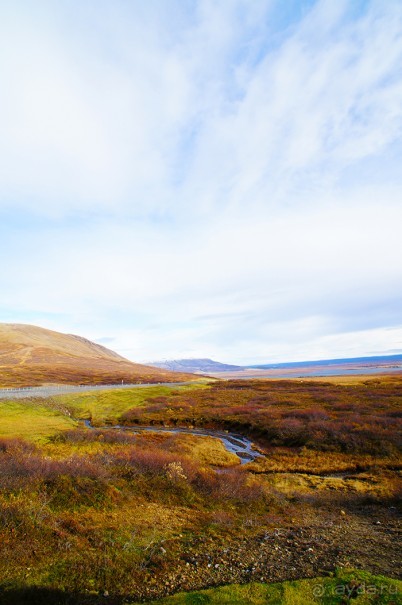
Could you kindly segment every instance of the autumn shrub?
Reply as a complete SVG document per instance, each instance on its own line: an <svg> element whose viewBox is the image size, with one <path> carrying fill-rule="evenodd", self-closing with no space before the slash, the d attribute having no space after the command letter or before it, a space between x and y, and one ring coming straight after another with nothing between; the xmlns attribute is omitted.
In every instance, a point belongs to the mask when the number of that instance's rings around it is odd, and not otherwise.
<svg viewBox="0 0 402 605"><path fill-rule="evenodd" d="M216 504L230 502L246 503L250 505L263 497L264 493L261 485L253 482L249 483L248 474L241 469L235 468L223 471L218 473L204 470L196 474L192 479L192 484L198 493L209 499Z"/></svg>
<svg viewBox="0 0 402 605"><path fill-rule="evenodd" d="M164 397L165 403L157 402L162 409L157 408L154 401L148 406L133 408L121 418L125 424L161 424L166 423L185 426L189 424L206 428L213 428L239 432L258 439L268 445L292 447L306 446L316 450L374 454L382 456L392 455L402 447L400 438L402 425L400 411L402 400L402 380L398 378L388 379L377 381L368 381L364 384L341 385L323 382L281 380L277 381L239 380L217 383L206 389L193 390L190 397L180 393Z"/></svg>
<svg viewBox="0 0 402 605"><path fill-rule="evenodd" d="M140 474L149 475L165 475L165 467L169 464L177 461L177 456L168 452L157 449L149 449L131 448L128 450L116 453L113 457L113 463L116 469L120 473L127 477L133 477Z"/></svg>
<svg viewBox="0 0 402 605"><path fill-rule="evenodd" d="M51 441L58 443L70 443L79 444L101 442L108 444L119 444L123 445L136 443L137 436L124 429L120 430L112 429L75 429L73 430L65 431L52 438Z"/></svg>
<svg viewBox="0 0 402 605"><path fill-rule="evenodd" d="M171 481L175 483L185 481L189 478L186 475L181 462L175 461L174 462L170 462L166 465L165 470L167 478Z"/></svg>
<svg viewBox="0 0 402 605"><path fill-rule="evenodd" d="M385 415L390 418L395 418L397 419L402 418L402 409L398 410L392 410L385 412Z"/></svg>
<svg viewBox="0 0 402 605"><path fill-rule="evenodd" d="M249 483L247 474L233 469L223 473L217 474L217 482L214 490L213 491L213 497L222 500L228 499L245 504L250 505L263 497L263 489L261 485L255 482Z"/></svg>
<svg viewBox="0 0 402 605"><path fill-rule="evenodd" d="M168 398L165 396L157 396L155 397L151 397L146 400L148 403L153 404L164 404L168 403Z"/></svg>
<svg viewBox="0 0 402 605"><path fill-rule="evenodd" d="M39 484L55 482L61 476L88 478L92 480L104 480L107 475L107 468L93 457L73 455L61 459L57 459L42 455L38 449L28 444L14 440L3 443L0 452L0 487L4 490L16 490L31 486L36 488Z"/></svg>
<svg viewBox="0 0 402 605"><path fill-rule="evenodd" d="M329 420L330 416L326 411L319 408L307 408L303 409L292 409L288 411L284 411L283 418L294 418L308 422L322 420Z"/></svg>
<svg viewBox="0 0 402 605"><path fill-rule="evenodd" d="M67 508L76 509L82 507L89 507L94 508L103 507L109 503L109 487L108 482L100 479L83 475L74 475L62 474L44 480L43 487L50 499L50 505L52 509L62 509Z"/></svg>
<svg viewBox="0 0 402 605"><path fill-rule="evenodd" d="M29 454L37 451L35 445L22 439L16 438L0 438L0 453L15 452L20 452L25 454Z"/></svg>
<svg viewBox="0 0 402 605"><path fill-rule="evenodd" d="M20 505L16 502L10 502L0 501L0 526L4 529L10 529L14 531L19 527L25 522L24 515Z"/></svg>

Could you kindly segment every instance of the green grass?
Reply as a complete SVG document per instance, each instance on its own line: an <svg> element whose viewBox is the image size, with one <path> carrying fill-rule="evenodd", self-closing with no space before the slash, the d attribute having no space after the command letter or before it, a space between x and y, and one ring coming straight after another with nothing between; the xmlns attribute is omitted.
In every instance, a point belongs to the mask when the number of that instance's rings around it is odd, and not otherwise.
<svg viewBox="0 0 402 605"><path fill-rule="evenodd" d="M367 572L354 570L339 570L334 577L329 577L269 584L253 583L242 585L235 584L196 592L181 593L155 601L148 605L159 605L337 605L350 603L354 605L398 605L402 603L402 582L381 576L375 576Z"/></svg>
<svg viewBox="0 0 402 605"><path fill-rule="evenodd" d="M0 437L23 438L29 441L41 441L62 431L75 428L77 424L74 420L60 410L51 407L45 404L22 400L24 401L0 401Z"/></svg>
<svg viewBox="0 0 402 605"><path fill-rule="evenodd" d="M106 424L116 424L123 413L133 408L147 405L147 401L151 398L167 396L177 393L184 395L188 392L195 389L208 388L208 385L201 381L194 384L175 387L156 386L144 388L122 389L99 391L91 391L80 393L72 393L55 397L54 400L64 405L70 409L74 417L79 418L91 419L93 426L100 426Z"/></svg>
<svg viewBox="0 0 402 605"><path fill-rule="evenodd" d="M168 395L178 391L183 394L187 391L197 388L208 388L204 382L177 387L168 387L158 386L146 388L93 391L60 395L46 400L30 399L14 401L10 400L0 401L0 437L24 438L30 441L43 441L59 432L77 427L74 418L82 418L91 419L95 426L118 423L121 414L135 407L145 405L148 399Z"/></svg>

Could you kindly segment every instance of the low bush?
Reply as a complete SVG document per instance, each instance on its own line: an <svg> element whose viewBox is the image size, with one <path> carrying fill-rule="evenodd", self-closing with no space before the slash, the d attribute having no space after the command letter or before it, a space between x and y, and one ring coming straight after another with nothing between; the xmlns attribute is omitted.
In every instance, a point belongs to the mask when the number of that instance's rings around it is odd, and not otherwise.
<svg viewBox="0 0 402 605"><path fill-rule="evenodd" d="M334 450L345 452L389 456L402 449L402 420L400 412L402 401L402 378L394 377L352 385L340 385L322 382L236 380L216 383L208 389L192 389L191 396L181 393L168 395L125 412L120 420L125 424L150 424L191 425L239 431L258 438L268 444L277 446L298 447L304 446L323 451Z"/></svg>

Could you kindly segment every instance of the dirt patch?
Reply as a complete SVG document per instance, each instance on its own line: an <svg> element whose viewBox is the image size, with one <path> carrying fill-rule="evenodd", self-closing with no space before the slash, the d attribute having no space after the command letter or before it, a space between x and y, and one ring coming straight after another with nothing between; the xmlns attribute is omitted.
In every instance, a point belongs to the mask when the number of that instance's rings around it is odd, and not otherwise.
<svg viewBox="0 0 402 605"><path fill-rule="evenodd" d="M303 526L285 528L281 527L263 531L251 527L248 535L222 539L196 538L181 555L175 567L161 577L154 574L144 577L144 584L136 598L155 598L182 590L189 591L224 584L256 581L273 582L327 575L340 567L361 569L398 579L401 559L400 521L396 509L373 506L351 512L341 511L337 514L327 515L323 510L321 516L316 514ZM163 546L169 551L169 541Z"/></svg>

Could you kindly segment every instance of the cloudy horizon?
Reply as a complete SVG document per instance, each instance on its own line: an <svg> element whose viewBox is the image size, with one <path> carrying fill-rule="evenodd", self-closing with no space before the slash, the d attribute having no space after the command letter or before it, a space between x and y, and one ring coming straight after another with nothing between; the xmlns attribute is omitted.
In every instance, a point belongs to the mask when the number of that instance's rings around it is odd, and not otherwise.
<svg viewBox="0 0 402 605"><path fill-rule="evenodd" d="M19 0L0 7L0 213L1 283L0 322L33 324L63 332L79 334L107 346L134 361L204 357L235 364L268 363L402 353L402 173L400 167L402 147L402 5L399 1L261 0L181 0L140 2L83 0L79 3Z"/></svg>

